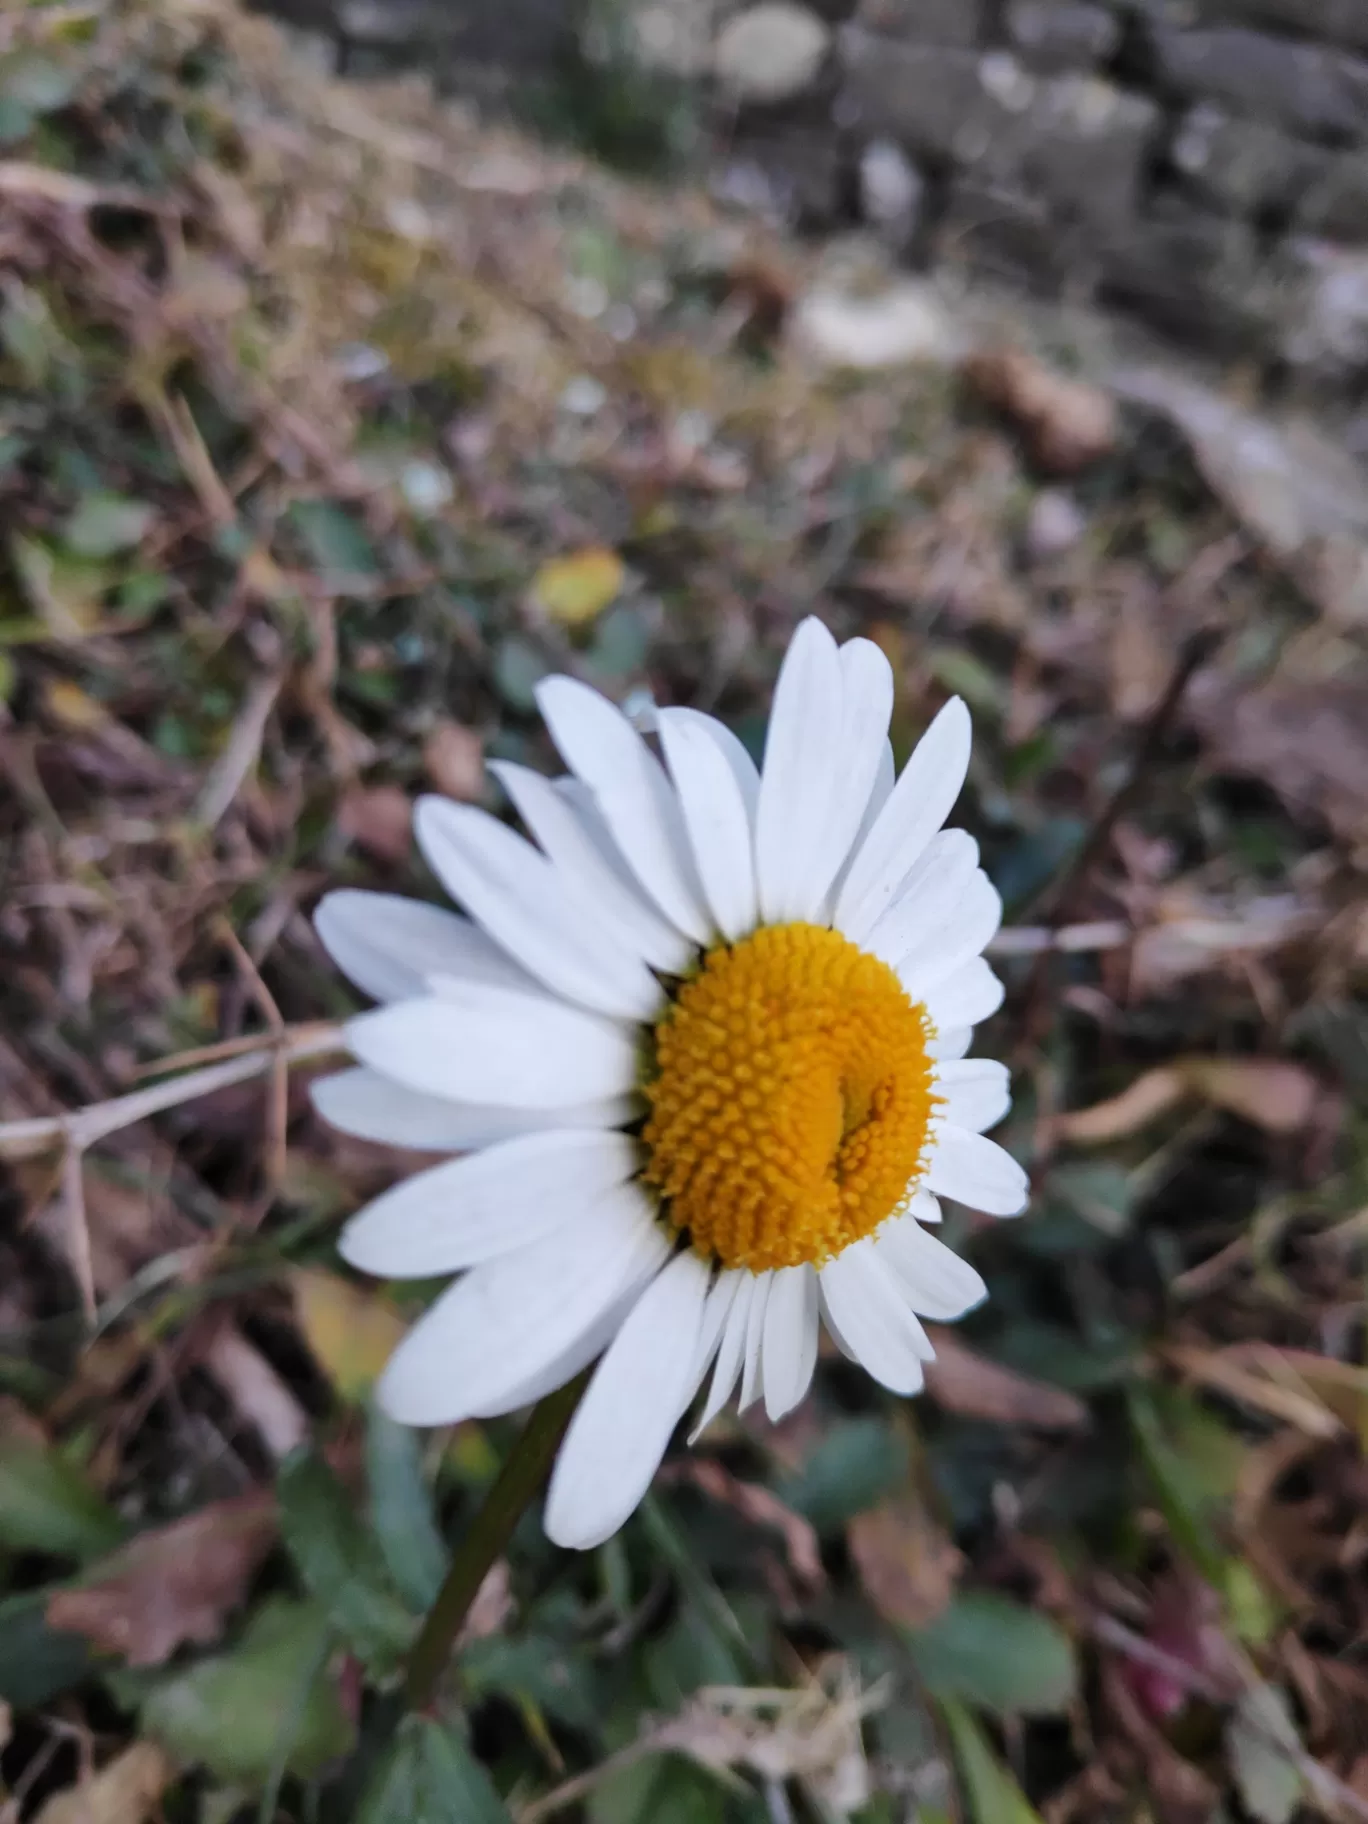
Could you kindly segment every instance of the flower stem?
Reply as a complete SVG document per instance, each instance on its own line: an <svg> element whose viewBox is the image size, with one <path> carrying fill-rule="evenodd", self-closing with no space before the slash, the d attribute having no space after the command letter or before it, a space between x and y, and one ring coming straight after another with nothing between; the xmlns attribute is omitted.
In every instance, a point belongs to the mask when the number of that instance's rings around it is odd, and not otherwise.
<svg viewBox="0 0 1368 1824"><path fill-rule="evenodd" d="M421 1712L431 1705L456 1640L485 1577L508 1544L519 1519L544 1482L557 1449L575 1411L588 1378L587 1371L537 1403L462 1543L457 1549L444 1582L408 1656L405 1687L408 1708Z"/></svg>

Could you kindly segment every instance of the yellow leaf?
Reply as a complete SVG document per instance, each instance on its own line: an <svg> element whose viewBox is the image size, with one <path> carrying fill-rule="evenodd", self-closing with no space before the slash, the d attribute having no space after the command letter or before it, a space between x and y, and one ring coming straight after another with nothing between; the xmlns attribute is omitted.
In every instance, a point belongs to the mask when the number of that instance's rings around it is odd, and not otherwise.
<svg viewBox="0 0 1368 1824"><path fill-rule="evenodd" d="M320 1270L300 1269L291 1276L297 1318L312 1352L343 1399L357 1401L365 1397L405 1331L405 1325L397 1313L375 1292L358 1287L335 1275Z"/></svg>
<svg viewBox="0 0 1368 1824"><path fill-rule="evenodd" d="M173 1768L163 1750L150 1742L136 1742L97 1773L73 1787L50 1797L35 1819L35 1824L143 1824L152 1814L172 1776Z"/></svg>
<svg viewBox="0 0 1368 1824"><path fill-rule="evenodd" d="M62 728L71 732L86 733L103 726L110 719L104 707L71 681L59 678L50 678L45 681L42 690L44 708L52 720Z"/></svg>
<svg viewBox="0 0 1368 1824"><path fill-rule="evenodd" d="M540 568L533 580L531 592L533 605L547 617L563 626L574 627L590 623L612 603L622 589L626 570L618 554L607 547L587 547L575 552L549 561Z"/></svg>

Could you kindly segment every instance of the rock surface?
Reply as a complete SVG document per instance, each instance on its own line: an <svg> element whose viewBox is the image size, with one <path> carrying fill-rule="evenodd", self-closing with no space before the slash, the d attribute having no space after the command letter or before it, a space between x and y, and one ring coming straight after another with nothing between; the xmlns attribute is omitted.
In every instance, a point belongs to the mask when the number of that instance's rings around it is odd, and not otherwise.
<svg viewBox="0 0 1368 1824"><path fill-rule="evenodd" d="M713 69L724 90L742 102L778 103L803 93L814 83L826 59L831 39L830 28L812 11L789 0L767 0L730 18L717 36L713 54Z"/></svg>

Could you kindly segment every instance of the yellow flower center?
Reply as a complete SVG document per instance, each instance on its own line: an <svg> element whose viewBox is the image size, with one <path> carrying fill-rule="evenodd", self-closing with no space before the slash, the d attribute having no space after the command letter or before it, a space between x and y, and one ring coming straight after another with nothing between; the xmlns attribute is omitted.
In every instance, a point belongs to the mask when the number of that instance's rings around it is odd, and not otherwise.
<svg viewBox="0 0 1368 1824"><path fill-rule="evenodd" d="M736 945L715 947L655 1027L656 1074L647 1087L645 1181L661 1195L668 1220L702 1257L755 1271L824 1261L873 1231L899 1207L919 1169L936 1101L928 1043L933 1031L924 1009L910 1000L892 969L832 930L804 924L763 927Z"/></svg>

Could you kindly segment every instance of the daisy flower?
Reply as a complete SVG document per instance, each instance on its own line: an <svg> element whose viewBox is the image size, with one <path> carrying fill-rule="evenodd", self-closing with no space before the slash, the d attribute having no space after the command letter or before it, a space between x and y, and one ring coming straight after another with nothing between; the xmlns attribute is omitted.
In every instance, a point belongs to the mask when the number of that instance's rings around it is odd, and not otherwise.
<svg viewBox="0 0 1368 1824"><path fill-rule="evenodd" d="M554 781L507 761L492 766L534 841L474 807L428 796L416 808L417 839L434 872L468 916L391 895L338 890L321 901L316 928L338 967L379 1005L346 1028L356 1065L315 1085L317 1108L337 1128L375 1141L460 1154L391 1188L348 1223L340 1251L356 1269L392 1278L459 1275L398 1346L377 1388L381 1405L399 1421L422 1427L505 1414L529 1405L601 1358L557 1454L544 1520L554 1542L586 1549L613 1534L642 1499L679 1420L711 1374L695 1437L734 1394L778 1420L806 1395L823 1322L843 1352L896 1394L917 1393L933 1351L919 1319L954 1320L986 1296L980 1275L933 1234L943 1196L999 1217L1024 1208L1027 1180L1011 1156L984 1135L1010 1105L1005 1067L966 1056L973 1026L999 1008L1003 990L982 955L1002 909L967 833L941 829L967 773L971 724L958 698L940 710L896 781L888 734L894 681L883 653L863 638L839 646L817 619L797 628L777 681L762 770L721 722L685 707L659 710L659 756L619 709L586 685L563 675L542 682L537 703L570 775Z"/></svg>

